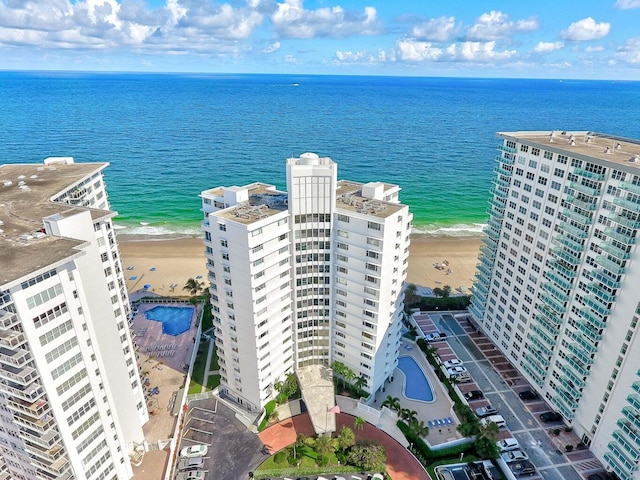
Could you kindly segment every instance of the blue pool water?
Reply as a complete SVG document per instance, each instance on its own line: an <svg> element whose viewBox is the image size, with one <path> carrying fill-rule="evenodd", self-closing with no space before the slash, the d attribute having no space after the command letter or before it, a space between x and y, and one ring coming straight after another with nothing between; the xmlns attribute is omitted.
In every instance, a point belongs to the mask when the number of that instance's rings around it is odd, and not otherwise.
<svg viewBox="0 0 640 480"><path fill-rule="evenodd" d="M157 306L145 312L145 319L162 322L162 330L164 334L175 336L179 335L189 330L194 311L194 307L177 307Z"/></svg>
<svg viewBox="0 0 640 480"><path fill-rule="evenodd" d="M398 360L398 367L403 373L405 377L404 392L405 397L409 399L427 402L431 402L434 399L430 384L423 371L414 359L410 356L401 356Z"/></svg>

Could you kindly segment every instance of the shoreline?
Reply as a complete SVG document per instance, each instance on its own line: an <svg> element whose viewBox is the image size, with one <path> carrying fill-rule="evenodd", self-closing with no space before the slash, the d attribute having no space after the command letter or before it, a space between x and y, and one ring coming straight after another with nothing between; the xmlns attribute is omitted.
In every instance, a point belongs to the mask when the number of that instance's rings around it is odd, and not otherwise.
<svg viewBox="0 0 640 480"><path fill-rule="evenodd" d="M195 278L208 285L205 252L205 248L202 238L184 235L179 237L134 235L124 235L117 236L124 270L127 288L130 293L143 290L145 285L150 285L147 289L161 295L178 296L189 295L183 288L189 278ZM481 242L481 236L472 237L436 236L412 233L407 270L407 282L431 289L447 285L451 287L453 294L459 293L470 294L469 289L473 283Z"/></svg>

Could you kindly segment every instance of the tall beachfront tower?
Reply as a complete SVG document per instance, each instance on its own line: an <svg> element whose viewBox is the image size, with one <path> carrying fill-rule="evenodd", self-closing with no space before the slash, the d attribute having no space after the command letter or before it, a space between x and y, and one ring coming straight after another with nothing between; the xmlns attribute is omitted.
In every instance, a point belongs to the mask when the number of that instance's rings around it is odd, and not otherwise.
<svg viewBox="0 0 640 480"><path fill-rule="evenodd" d="M490 218L478 267L470 311L483 330L553 408L557 409L600 459L623 479L639 478L640 440L640 372L637 357L640 342L637 330L640 316L640 251L637 246L640 223L640 141L590 132L547 132L499 133L504 142L499 147L490 203Z"/></svg>
<svg viewBox="0 0 640 480"><path fill-rule="evenodd" d="M0 165L0 436L0 478L25 479L129 479L133 476L129 455L144 438L142 428L148 416L128 323L129 303L111 218L117 213L110 210L102 174L107 163L75 164L71 158L47 159L44 165Z"/></svg>
<svg viewBox="0 0 640 480"><path fill-rule="evenodd" d="M341 361L366 381L365 390L372 393L380 389L397 365L404 297L402 287L406 275L411 218L408 207L399 203L399 186L375 182L366 184L337 180L337 165L330 159L308 153L287 160L287 193L271 185L255 183L239 187L220 187L202 192L205 242L217 345L221 371L221 388L230 398L252 410L258 410L278 394L272 386L287 375L312 366L330 366L333 361Z"/></svg>

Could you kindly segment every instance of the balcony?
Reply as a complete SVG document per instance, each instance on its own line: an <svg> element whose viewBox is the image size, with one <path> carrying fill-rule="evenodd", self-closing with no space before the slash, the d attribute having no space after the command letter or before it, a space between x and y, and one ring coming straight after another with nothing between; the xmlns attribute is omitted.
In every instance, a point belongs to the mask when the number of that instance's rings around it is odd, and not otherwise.
<svg viewBox="0 0 640 480"><path fill-rule="evenodd" d="M12 395L17 398L26 402L31 403L36 402L44 396L44 389L38 382L34 382L34 383L26 387L13 386L7 384L2 387L8 395Z"/></svg>
<svg viewBox="0 0 640 480"><path fill-rule="evenodd" d="M501 144L497 146L497 149L504 152L509 153L515 154L517 152L516 148L509 147L505 146L507 145Z"/></svg>
<svg viewBox="0 0 640 480"><path fill-rule="evenodd" d="M554 297L550 294L545 292L540 293L540 297L558 316L566 312L566 308L564 303L560 302Z"/></svg>
<svg viewBox="0 0 640 480"><path fill-rule="evenodd" d="M25 366L29 362L31 361L31 357L30 353L26 350L18 348L14 350L3 347L0 347L0 362L18 368Z"/></svg>
<svg viewBox="0 0 640 480"><path fill-rule="evenodd" d="M35 419L22 414L16 414L13 419L16 424L41 433L45 434L55 427L55 420L51 417L45 417L45 420Z"/></svg>
<svg viewBox="0 0 640 480"><path fill-rule="evenodd" d="M622 430L629 440L636 444L640 446L640 432L638 429L634 428L632 424L628 421L621 419L619 419L616 423Z"/></svg>
<svg viewBox="0 0 640 480"><path fill-rule="evenodd" d="M25 449L32 455L30 456L35 456L41 459L45 462L53 463L63 456L66 453L61 445L55 445L54 447L46 449L38 445L32 444L28 441L25 441Z"/></svg>
<svg viewBox="0 0 640 480"><path fill-rule="evenodd" d="M9 329L20 323L16 314L3 309L0 312L0 328Z"/></svg>
<svg viewBox="0 0 640 480"><path fill-rule="evenodd" d="M631 254L621 247L617 246L617 244L611 242L607 242L599 245L599 246L603 251L612 255L617 259L623 261L629 259L631 256Z"/></svg>
<svg viewBox="0 0 640 480"><path fill-rule="evenodd" d="M496 219L497 220L502 221L504 217L504 208L500 208L490 207L486 209L486 214L491 217Z"/></svg>
<svg viewBox="0 0 640 480"><path fill-rule="evenodd" d="M548 266L556 271L564 277L568 279L573 280L577 276L577 272L575 270L567 268L563 263L557 260L548 260Z"/></svg>
<svg viewBox="0 0 640 480"><path fill-rule="evenodd" d="M585 351L589 354L595 354L597 351L597 346L594 342L589 339L584 337L580 332L581 331L576 331L571 334L571 338Z"/></svg>
<svg viewBox="0 0 640 480"><path fill-rule="evenodd" d="M12 349L20 346L26 342L26 340L23 334L19 332L11 330L0 330L0 346Z"/></svg>
<svg viewBox="0 0 640 480"><path fill-rule="evenodd" d="M567 376L561 376L559 379L559 383L567 390L567 394L571 397L576 398L580 398L581 394L580 390L575 386Z"/></svg>
<svg viewBox="0 0 640 480"><path fill-rule="evenodd" d="M551 282L544 282L542 285L542 289L553 296L555 300L561 304L563 304L569 301L569 295L566 291L559 288L558 286Z"/></svg>
<svg viewBox="0 0 640 480"><path fill-rule="evenodd" d="M569 195L566 198L568 202L575 206L587 211L595 211L598 205L594 202L588 202L584 200L580 199L576 196Z"/></svg>
<svg viewBox="0 0 640 480"><path fill-rule="evenodd" d="M578 389L582 389L586 385L586 381L584 380L582 376L577 376L574 372L569 365L565 364L561 368L564 373L565 373L565 377L560 378L566 378L568 383L570 383L574 388Z"/></svg>
<svg viewBox="0 0 640 480"><path fill-rule="evenodd" d="M553 243L561 247L566 247L570 249L575 254L579 256L584 250L584 244L579 243L573 240L568 236L563 234L560 234L553 239Z"/></svg>
<svg viewBox="0 0 640 480"><path fill-rule="evenodd" d="M588 236L587 232L584 231L576 226L575 226L568 222L560 222L559 226L566 232L570 233L572 235L577 238L583 239L587 237Z"/></svg>
<svg viewBox="0 0 640 480"><path fill-rule="evenodd" d="M506 200L508 197L508 192L501 189L495 186L492 186L489 191L497 198L501 198Z"/></svg>
<svg viewBox="0 0 640 480"><path fill-rule="evenodd" d="M29 442L40 446L42 449L47 450L58 447L58 442L60 442L60 435L54 428L45 434L39 435L34 435L33 432L30 432L25 429L21 429L21 436Z"/></svg>
<svg viewBox="0 0 640 480"><path fill-rule="evenodd" d="M597 301L595 296L590 295L583 298L584 304L591 308L584 308L580 309L582 316L590 321L595 324L599 323L602 325L598 328L604 328L605 324L604 320L596 315L597 313L603 317L607 317L610 313L610 309L604 306L599 302ZM592 313L589 309L593 309L596 313Z"/></svg>
<svg viewBox="0 0 640 480"><path fill-rule="evenodd" d="M589 353L584 350L580 344L574 343L570 343L568 347L570 352L575 356L575 361L580 363L586 366L589 366L593 364L593 360L589 354Z"/></svg>
<svg viewBox="0 0 640 480"><path fill-rule="evenodd" d="M618 188L631 192L635 194L640 195L640 185L635 184L627 182L620 182L618 186Z"/></svg>
<svg viewBox="0 0 640 480"><path fill-rule="evenodd" d="M585 336L594 343L599 342L602 338L602 334L599 329L595 328L592 324L588 322L583 320L578 320L580 321L575 322L577 329Z"/></svg>
<svg viewBox="0 0 640 480"><path fill-rule="evenodd" d="M543 275L543 277L553 282L557 285L565 290L571 290L573 286L571 281L566 279L562 276L552 270L546 270Z"/></svg>
<svg viewBox="0 0 640 480"><path fill-rule="evenodd" d="M616 466L623 471L622 478L631 480L632 472L634 472L638 469L638 465L632 460L630 460L621 448L616 442L609 442L608 447L610 452L606 453L604 457L610 464L616 472ZM613 464L609 461L613 459ZM615 458L610 458L612 456Z"/></svg>
<svg viewBox="0 0 640 480"><path fill-rule="evenodd" d="M597 264L615 275L620 275L624 274L626 270L624 266L617 263L605 256L596 256L595 260L596 264Z"/></svg>
<svg viewBox="0 0 640 480"><path fill-rule="evenodd" d="M609 237L614 239L626 245L635 244L637 239L634 237L635 233L623 233L620 229L614 228L605 228L605 234Z"/></svg>
<svg viewBox="0 0 640 480"><path fill-rule="evenodd" d="M502 187L504 189L509 189L510 185L510 182L504 180L497 176L493 177L491 181L494 185L498 187Z"/></svg>
<svg viewBox="0 0 640 480"><path fill-rule="evenodd" d="M561 413L567 418L573 418L574 411L578 408L578 401L569 397L569 394L563 390L558 390L558 394L553 396L552 399L555 405L559 407L558 410L564 410L559 413ZM569 417L565 416L568 411L572 415Z"/></svg>
<svg viewBox="0 0 640 480"><path fill-rule="evenodd" d="M594 279L609 287L609 288L616 289L620 287L622 282L618 280L617 276L613 275L606 270L602 269L598 269L592 272Z"/></svg>
<svg viewBox="0 0 640 480"><path fill-rule="evenodd" d="M491 277L492 270L483 262L481 264L480 262L477 266L478 271L482 272L483 274L489 278Z"/></svg>
<svg viewBox="0 0 640 480"><path fill-rule="evenodd" d="M570 355L564 358L570 366L582 377L585 377L589 375L589 371L586 365L583 364L578 357Z"/></svg>
<svg viewBox="0 0 640 480"><path fill-rule="evenodd" d="M619 430L615 430L612 435L613 437L632 459L636 461L640 459L640 453L637 446L629 442L627 438L623 433L623 432Z"/></svg>
<svg viewBox="0 0 640 480"><path fill-rule="evenodd" d="M636 229L640 228L640 219L633 219L615 212L613 212L608 215L609 219L619 224L632 229Z"/></svg>
<svg viewBox="0 0 640 480"><path fill-rule="evenodd" d="M17 413L23 413L32 417L39 418L43 417L49 411L49 407L48 403L44 400L38 400L34 402L22 401L18 399L9 397L7 400L7 407Z"/></svg>
<svg viewBox="0 0 640 480"><path fill-rule="evenodd" d="M524 371L529 374L534 381L538 386L543 386L546 375L546 371L542 369L531 360L530 356L526 356L522 365Z"/></svg>
<svg viewBox="0 0 640 480"><path fill-rule="evenodd" d="M549 336L539 325L534 324L531 331L537 334L535 335L528 334L530 335L528 337L532 343L541 351L541 355L545 355L548 357L550 357L552 353L552 349L555 347L556 343L554 338Z"/></svg>
<svg viewBox="0 0 640 480"><path fill-rule="evenodd" d="M548 335L552 337L557 336L559 332L558 331L558 327L548 322L544 321L540 319L537 325Z"/></svg>
<svg viewBox="0 0 640 480"><path fill-rule="evenodd" d="M500 165L498 165L492 170L495 174L504 176L509 177L513 174L513 170L510 170L505 168ZM502 162L502 157L498 157L500 162L501 160Z"/></svg>
<svg viewBox="0 0 640 480"><path fill-rule="evenodd" d="M629 394L627 397L627 402L635 408L636 410L640 410L640 396L637 394Z"/></svg>
<svg viewBox="0 0 640 480"><path fill-rule="evenodd" d="M0 368L0 378L4 379L8 381L16 383L23 386L27 386L33 381L38 378L38 374L35 368L27 366L20 368L13 367L13 366L6 365L2 368Z"/></svg>
<svg viewBox="0 0 640 480"><path fill-rule="evenodd" d="M636 203L631 201L624 198L614 198L613 203L626 209L636 213L640 213L640 203Z"/></svg>
<svg viewBox="0 0 640 480"><path fill-rule="evenodd" d="M472 290L475 292L479 295L486 297L488 293L488 290L487 286L480 282L473 283Z"/></svg>
<svg viewBox="0 0 640 480"><path fill-rule="evenodd" d="M578 182L570 182L570 187L575 190L589 196L596 197L600 196L601 192L600 188L593 188L582 184Z"/></svg>
<svg viewBox="0 0 640 480"><path fill-rule="evenodd" d="M55 475L55 478L60 479L69 467L69 463L65 457L62 457L57 460L53 462L46 462L42 461L37 458L32 457L31 460L32 464L48 473Z"/></svg>
<svg viewBox="0 0 640 480"><path fill-rule="evenodd" d="M577 168L575 168L573 172L576 175L595 181L604 181L606 176L605 174L600 174Z"/></svg>
<svg viewBox="0 0 640 480"><path fill-rule="evenodd" d="M496 197L492 197L489 199L489 203L495 208L504 213L504 209L506 208L506 202L500 200L495 198Z"/></svg>
<svg viewBox="0 0 640 480"><path fill-rule="evenodd" d="M605 303L609 303L614 302L615 296L607 291L603 289L602 285L599 283L591 283L587 285L587 290L595 294L595 295L601 302Z"/></svg>
<svg viewBox="0 0 640 480"><path fill-rule="evenodd" d="M584 214L574 210L566 209L562 213L566 216L576 221L586 225L590 225L594 222L590 215Z"/></svg>
<svg viewBox="0 0 640 480"><path fill-rule="evenodd" d="M557 316L550 312L544 309L539 309L539 313L535 316L536 320L543 321L549 324L554 326L556 329L560 326L562 322L562 318Z"/></svg>

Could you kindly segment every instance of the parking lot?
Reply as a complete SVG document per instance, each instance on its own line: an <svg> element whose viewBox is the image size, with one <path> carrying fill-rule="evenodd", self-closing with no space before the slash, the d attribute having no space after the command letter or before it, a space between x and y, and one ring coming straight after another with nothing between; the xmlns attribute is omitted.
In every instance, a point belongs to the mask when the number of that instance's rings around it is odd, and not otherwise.
<svg viewBox="0 0 640 480"><path fill-rule="evenodd" d="M190 402L183 428L183 436L181 441L180 448L192 445L203 444L208 446L204 470L208 473L207 478L218 480L240 480L248 479L250 474L269 454L263 449L263 445L257 435L249 431L247 427L236 418L236 412L222 402L214 398Z"/></svg>
<svg viewBox="0 0 640 480"><path fill-rule="evenodd" d="M566 453L560 450L552 441L547 431L555 427L560 428L565 427L562 422L542 423L539 418L539 414L552 409L541 399L523 402L518 396L519 392L529 389L527 382L493 344L472 325L465 320L458 320L450 313L429 312L429 316L437 329L447 334L447 341L433 344L444 361L456 357L463 361L474 381L459 385L462 392L478 389L484 393L484 398L468 401L473 410L484 405L492 405L505 419L507 427L500 430L500 438L514 437L518 440L522 448L536 467L537 473L533 476L527 478L553 480L580 480L595 472L604 470L602 464L587 450L583 450Z"/></svg>

